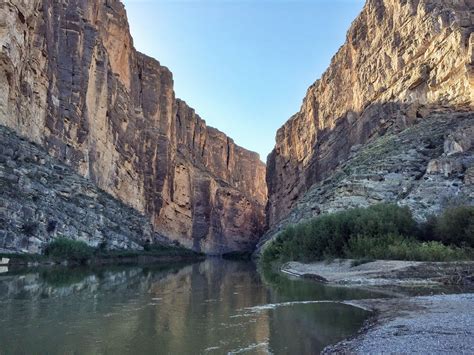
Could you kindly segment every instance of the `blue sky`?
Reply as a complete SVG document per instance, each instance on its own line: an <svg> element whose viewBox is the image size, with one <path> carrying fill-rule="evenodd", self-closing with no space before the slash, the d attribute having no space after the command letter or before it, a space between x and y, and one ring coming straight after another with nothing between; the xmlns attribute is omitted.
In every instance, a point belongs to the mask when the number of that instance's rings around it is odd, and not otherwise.
<svg viewBox="0 0 474 355"><path fill-rule="evenodd" d="M343 43L347 29L363 7L364 0L123 0L127 10L134 43L138 50L157 59L173 72L176 96L187 102L209 125L217 128L229 135L240 145L259 153L263 162L274 145L276 131L289 117L298 111L307 89L325 71L332 57Z"/></svg>

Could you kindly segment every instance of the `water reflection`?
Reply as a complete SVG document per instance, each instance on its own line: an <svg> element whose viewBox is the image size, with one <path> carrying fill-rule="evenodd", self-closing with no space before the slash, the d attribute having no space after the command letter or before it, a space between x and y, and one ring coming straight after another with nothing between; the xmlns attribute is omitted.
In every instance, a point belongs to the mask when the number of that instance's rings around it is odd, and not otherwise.
<svg viewBox="0 0 474 355"><path fill-rule="evenodd" d="M4 353L39 353L120 354L133 353L148 354L222 354L242 352L256 354L316 354L325 346L352 334L368 315L365 311L339 303L297 303L301 301L338 300L373 297L372 293L342 288L325 287L309 281L291 280L268 271L261 276L252 263L210 259L200 263L184 266L143 268L139 267L95 269L61 269L15 274L9 273L0 275L0 344Z"/></svg>

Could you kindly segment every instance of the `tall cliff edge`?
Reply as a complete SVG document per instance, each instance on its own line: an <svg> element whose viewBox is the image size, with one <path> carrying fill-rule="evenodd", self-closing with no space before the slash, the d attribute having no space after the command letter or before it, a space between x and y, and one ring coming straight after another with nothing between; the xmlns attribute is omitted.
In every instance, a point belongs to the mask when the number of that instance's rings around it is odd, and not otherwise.
<svg viewBox="0 0 474 355"><path fill-rule="evenodd" d="M342 168L341 164L369 141L383 136L388 132L396 134L434 115L444 123L448 117L457 118L448 112L473 112L474 93L474 2L470 0L368 0L361 13L349 29L345 43L333 58L327 71L308 90L300 110L277 131L275 148L268 157L266 178L269 192L267 211L267 219L271 234L283 225L316 215L324 211L344 208L387 200L395 202L404 198L395 196L361 197L359 203L341 200L336 208L312 192L313 200L307 195L312 186L328 189L329 183ZM459 149L455 152L449 146L446 153L441 147L440 156L470 151L471 145L468 138L449 138L446 131L445 144L455 144ZM426 201L426 206L413 204L418 210L426 208L426 213L434 211L438 200ZM471 114L457 136L470 135ZM381 166L379 171L370 171L365 179L377 173L381 180L387 172ZM398 171L392 166L393 173L402 172L405 166L402 158ZM429 169L426 165L420 168L419 180ZM331 193L337 195L339 186L335 184ZM403 183L401 174L393 184ZM362 180L363 170L354 175ZM431 134L424 129L424 135L427 140ZM394 157L401 153L394 147ZM351 190L355 200L359 194ZM461 173L470 167L464 164ZM443 139L438 137L438 143L443 145ZM434 158L430 152L425 158ZM412 149L424 149L424 145ZM391 159L389 153L384 159Z"/></svg>
<svg viewBox="0 0 474 355"><path fill-rule="evenodd" d="M110 194L149 217L156 232L195 250L213 254L253 249L265 227L264 208L266 201L265 166L256 154L240 147L224 134L210 127L183 101L174 97L172 73L157 61L138 52L134 48L124 7L119 0L4 0L0 4L0 123L46 148L49 153Z"/></svg>

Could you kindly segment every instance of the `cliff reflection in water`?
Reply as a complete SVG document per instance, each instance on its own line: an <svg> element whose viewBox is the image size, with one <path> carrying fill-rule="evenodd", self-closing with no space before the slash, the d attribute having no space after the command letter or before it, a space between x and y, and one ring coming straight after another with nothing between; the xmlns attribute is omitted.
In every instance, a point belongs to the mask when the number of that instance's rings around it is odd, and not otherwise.
<svg viewBox="0 0 474 355"><path fill-rule="evenodd" d="M354 333L360 326L367 315L365 311L336 303L286 304L278 306L279 303L315 300L340 300L375 296L370 293L340 288L330 288L307 281L295 281L267 272L262 278L252 263L209 259L198 264L161 268L147 268L137 267L96 269L56 269L15 274L9 273L0 275L0 343L5 353L138 353L181 354L213 353L218 354L240 351L246 349L256 353L314 353L326 346Z"/></svg>

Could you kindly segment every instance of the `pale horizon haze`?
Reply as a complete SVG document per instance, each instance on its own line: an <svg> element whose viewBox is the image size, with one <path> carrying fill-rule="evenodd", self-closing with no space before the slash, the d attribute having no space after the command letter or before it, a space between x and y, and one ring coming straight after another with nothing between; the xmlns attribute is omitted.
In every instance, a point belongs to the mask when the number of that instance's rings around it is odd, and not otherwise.
<svg viewBox="0 0 474 355"><path fill-rule="evenodd" d="M140 51L156 59L173 72L176 96L188 103L207 124L224 132L242 147L258 152L263 162L275 145L275 135L278 128L299 110L307 89L327 68L332 57L345 40L347 30L364 5L365 0L140 0L123 0L127 11L135 47Z"/></svg>

